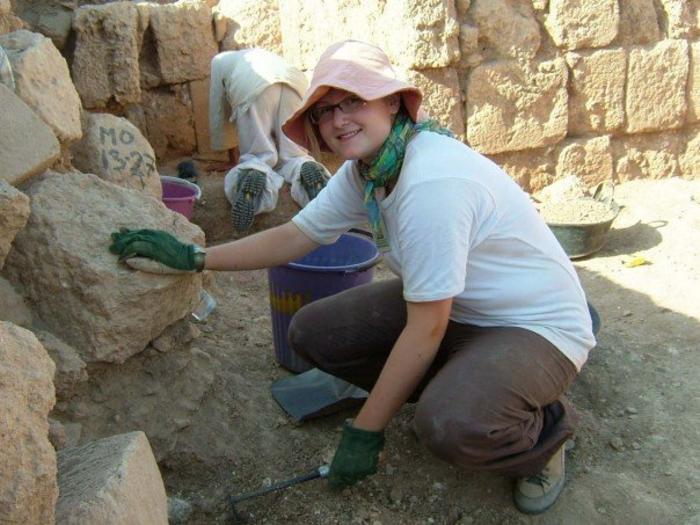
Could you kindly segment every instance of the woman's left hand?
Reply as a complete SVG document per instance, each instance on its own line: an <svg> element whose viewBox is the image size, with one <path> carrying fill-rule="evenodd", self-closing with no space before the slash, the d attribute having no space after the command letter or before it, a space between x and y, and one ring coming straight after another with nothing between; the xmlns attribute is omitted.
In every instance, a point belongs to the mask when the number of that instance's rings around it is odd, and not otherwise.
<svg viewBox="0 0 700 525"><path fill-rule="evenodd" d="M385 441L383 432L369 431L353 427L351 423L347 421L344 425L340 443L331 464L328 478L330 486L337 489L352 485L372 474L376 473L380 453L384 446Z"/></svg>

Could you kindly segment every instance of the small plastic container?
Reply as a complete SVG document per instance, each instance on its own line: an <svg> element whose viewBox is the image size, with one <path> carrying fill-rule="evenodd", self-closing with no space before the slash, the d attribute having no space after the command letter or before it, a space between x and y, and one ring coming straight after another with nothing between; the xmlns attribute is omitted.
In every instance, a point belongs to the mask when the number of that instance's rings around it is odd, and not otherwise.
<svg viewBox="0 0 700 525"><path fill-rule="evenodd" d="M270 300L274 345L277 361L284 367L294 372L303 372L312 368L310 364L293 352L288 346L287 333L293 315L303 306L311 302L372 281L374 265L380 260L380 255L371 237L363 232L353 232L342 235L334 244L322 246L297 261L268 269Z"/></svg>
<svg viewBox="0 0 700 525"><path fill-rule="evenodd" d="M201 199L201 189L195 184L185 180L176 177L166 176L161 176L162 191L162 200L166 207L183 215L189 220L192 216L195 201Z"/></svg>

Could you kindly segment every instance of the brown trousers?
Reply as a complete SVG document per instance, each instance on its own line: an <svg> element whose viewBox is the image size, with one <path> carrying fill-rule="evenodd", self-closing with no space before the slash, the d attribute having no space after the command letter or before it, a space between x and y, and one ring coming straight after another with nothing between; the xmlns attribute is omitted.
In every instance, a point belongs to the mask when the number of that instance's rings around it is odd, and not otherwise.
<svg viewBox="0 0 700 525"><path fill-rule="evenodd" d="M417 403L414 424L419 439L439 458L463 468L496 471L515 476L528 476L540 472L553 453L573 434L574 411L561 397L577 373L573 364L546 339L526 329L510 327L483 328L450 321L447 331L434 361L409 401ZM322 370L368 390L372 389L396 340L405 325L407 313L400 280L395 279L360 286L306 305L294 316L289 331L289 341L293 350Z"/></svg>

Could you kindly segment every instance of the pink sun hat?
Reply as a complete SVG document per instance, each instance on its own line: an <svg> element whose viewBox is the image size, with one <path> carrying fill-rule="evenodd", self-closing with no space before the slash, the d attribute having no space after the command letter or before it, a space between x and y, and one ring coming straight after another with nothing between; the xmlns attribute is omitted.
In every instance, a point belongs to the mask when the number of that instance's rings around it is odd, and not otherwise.
<svg viewBox="0 0 700 525"><path fill-rule="evenodd" d="M302 101L301 107L288 118L282 127L283 132L293 141L307 149L310 147L304 128L305 112L332 88L348 91L367 101L376 100L395 93L400 93L405 107L414 122L419 121L419 111L423 96L422 92L416 87L399 79L384 51L378 47L364 42L353 40L346 40L332 45L322 54L315 68L311 82ZM330 151L324 141L318 136L319 145L323 151Z"/></svg>

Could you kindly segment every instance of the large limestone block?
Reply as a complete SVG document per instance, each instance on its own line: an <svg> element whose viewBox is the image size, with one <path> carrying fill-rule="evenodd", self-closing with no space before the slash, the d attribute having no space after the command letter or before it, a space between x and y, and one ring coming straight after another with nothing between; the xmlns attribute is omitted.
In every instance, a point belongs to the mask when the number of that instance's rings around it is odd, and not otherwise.
<svg viewBox="0 0 700 525"><path fill-rule="evenodd" d="M700 129L695 129L690 131L685 150L683 152L680 156L679 161L682 175L687 178L697 179L700 178Z"/></svg>
<svg viewBox="0 0 700 525"><path fill-rule="evenodd" d="M514 61L502 61L480 65L470 74L467 84L467 136L469 144L481 152L490 154L536 148L556 143L563 139L567 131L567 71L563 58L538 63L520 64Z"/></svg>
<svg viewBox="0 0 700 525"><path fill-rule="evenodd" d="M187 84L169 86L144 92L142 104L127 107L126 117L139 128L154 149L156 156L159 160L192 154L196 149L197 145L192 107L192 103Z"/></svg>
<svg viewBox="0 0 700 525"><path fill-rule="evenodd" d="M539 25L530 7L527 3L514 0L475 0L472 4L470 12L479 31L480 38L496 51L497 56L501 58L514 58L523 57L527 59L534 58L540 46L540 34Z"/></svg>
<svg viewBox="0 0 700 525"><path fill-rule="evenodd" d="M73 10L76 6L74 2L67 2L63 0L35 1L37 0L15 0L15 11L28 25L32 31L40 33L50 38L58 49L62 50L67 42L72 23Z"/></svg>
<svg viewBox="0 0 700 525"><path fill-rule="evenodd" d="M85 117L85 133L83 139L72 146L73 165L82 172L95 174L108 181L121 186L145 193L159 200L162 196L162 188L159 175L156 169L156 161L153 149L137 127L124 118L104 113L87 113Z"/></svg>
<svg viewBox="0 0 700 525"><path fill-rule="evenodd" d="M687 141L687 136L679 132L663 132L661 133L651 133L622 137L618 137L613 140L613 152L615 156L615 168L618 181L622 182L633 179L642 178L658 179L682 175L678 158L683 154Z"/></svg>
<svg viewBox="0 0 700 525"><path fill-rule="evenodd" d="M18 96L4 85L0 84L0 147L0 180L4 180L13 185L17 185L29 178L43 171L55 162L60 157L60 145L52 131Z"/></svg>
<svg viewBox="0 0 700 525"><path fill-rule="evenodd" d="M609 136L600 136L595 138L570 141L561 149L556 168L556 179L564 178L573 175L577 176L583 182L585 187L592 187L600 182L613 180L613 157L611 149L611 142Z"/></svg>
<svg viewBox="0 0 700 525"><path fill-rule="evenodd" d="M15 289L11 283L4 278L0 276L0 321L7 321L22 327L31 328L32 324L32 315L27 305L23 296Z"/></svg>
<svg viewBox="0 0 700 525"><path fill-rule="evenodd" d="M566 60L570 70L569 109L569 132L574 135L608 132L618 129L623 125L625 116L624 100L626 61L626 53L624 49L611 49L585 52L571 52L566 54Z"/></svg>
<svg viewBox="0 0 700 525"><path fill-rule="evenodd" d="M179 83L207 77L210 71L210 61L219 50L215 41L212 28L212 13L207 4L196 0L182 0L174 4L164 5L151 5L149 10L150 26L156 43L160 72L165 83Z"/></svg>
<svg viewBox="0 0 700 525"><path fill-rule="evenodd" d="M617 42L621 45L640 45L649 44L657 41L662 38L657 15L653 0L625 0L620 3L620 22L618 38Z"/></svg>
<svg viewBox="0 0 700 525"><path fill-rule="evenodd" d="M700 42L693 42L690 46L690 67L688 81L688 121L692 122L696 122L700 121Z"/></svg>
<svg viewBox="0 0 700 525"><path fill-rule="evenodd" d="M697 1L693 0L659 0L666 18L667 34L669 38L697 38L700 33L698 14L700 13L700 7Z"/></svg>
<svg viewBox="0 0 700 525"><path fill-rule="evenodd" d="M4 524L42 524L54 522L54 507L58 494L56 479L56 454L48 438L49 431L48 414L55 402L52 379L55 366L32 332L0 320L0 448L1 452L0 469L0 521Z"/></svg>
<svg viewBox="0 0 700 525"><path fill-rule="evenodd" d="M683 125L687 111L686 86L689 70L688 42L681 40L667 40L650 47L630 49L628 60L626 104L627 132L633 133L675 128Z"/></svg>
<svg viewBox="0 0 700 525"><path fill-rule="evenodd" d="M422 90L424 94L423 106L432 117L437 119L441 124L447 127L459 137L463 137L465 131L462 98L457 71L453 68L442 68L417 71L411 70L407 71L407 79Z"/></svg>
<svg viewBox="0 0 700 525"><path fill-rule="evenodd" d="M453 0L389 0L385 2L358 2L354 0L280 0L280 15L284 56L302 70L313 69L321 53L332 43L350 38L371 42L384 49L394 65L406 69L424 69L445 67L459 60L458 34L459 29Z"/></svg>
<svg viewBox="0 0 700 525"><path fill-rule="evenodd" d="M167 525L167 499L162 479L148 440L143 432L137 431L105 438L79 447L61 449L58 454L58 464L60 496L56 505L56 522L68 525L124 525Z"/></svg>
<svg viewBox="0 0 700 525"><path fill-rule="evenodd" d="M553 146L538 149L504 153L496 155L489 156L489 158L502 168L505 172L525 190L529 192L537 190L550 184L554 180L555 172L555 155Z"/></svg>
<svg viewBox="0 0 700 525"><path fill-rule="evenodd" d="M61 143L68 143L79 139L82 135L80 119L81 101L70 77L67 63L51 40L42 35L23 30L0 36L0 44L5 50L12 65L17 95L49 125Z"/></svg>
<svg viewBox="0 0 700 525"><path fill-rule="evenodd" d="M197 149L197 158L205 160L223 161L227 161L229 157L227 151L215 151L211 149L211 140L209 126L209 96L210 82L209 78L189 82L189 90L191 98L192 110ZM238 145L237 128L233 126L235 137L234 144Z"/></svg>
<svg viewBox="0 0 700 525"><path fill-rule="evenodd" d="M0 270L2 268L16 234L24 227L28 219L30 213L29 198L24 194L0 179Z"/></svg>
<svg viewBox="0 0 700 525"><path fill-rule="evenodd" d="M603 47L609 44L617 36L620 16L618 0L549 0L549 10L545 23L545 27L558 47L570 50L582 48Z"/></svg>
<svg viewBox="0 0 700 525"><path fill-rule="evenodd" d="M74 393L77 385L88 380L88 374L86 368L86 364L79 356L78 352L72 347L59 339L49 332L43 331L39 331L35 334L56 366L53 380L58 401L70 399Z"/></svg>
<svg viewBox="0 0 700 525"><path fill-rule="evenodd" d="M108 251L110 233L122 227L163 229L172 233L184 241L203 244L204 236L200 229L150 196L111 184L94 175L74 172L60 174L49 171L28 188L32 210L28 223L16 238L6 266L11 281L20 283L49 331L76 349L84 361L122 362L142 350L169 325L188 314L198 302L202 278L198 275L163 276L138 272L118 262L116 257Z"/></svg>
<svg viewBox="0 0 700 525"><path fill-rule="evenodd" d="M279 10L279 3L275 0L221 0L213 10L213 14L216 20L225 24L226 28L221 40L221 51L259 47L280 55L283 53L281 28Z"/></svg>
<svg viewBox="0 0 700 525"><path fill-rule="evenodd" d="M71 70L75 86L86 108L104 108L112 98L122 104L139 101L141 95L139 65L139 53L146 22L138 7L130 2L117 2L103 5L88 5L81 7L75 11L73 22L76 38L75 48Z"/></svg>

